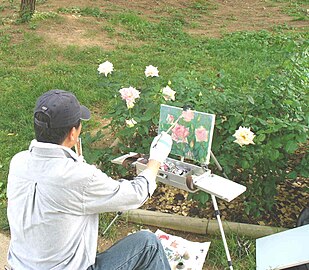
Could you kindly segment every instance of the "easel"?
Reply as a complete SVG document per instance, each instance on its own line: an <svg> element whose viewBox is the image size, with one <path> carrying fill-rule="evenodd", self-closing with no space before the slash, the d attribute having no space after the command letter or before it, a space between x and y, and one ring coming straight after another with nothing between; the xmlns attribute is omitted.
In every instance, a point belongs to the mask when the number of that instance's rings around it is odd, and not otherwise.
<svg viewBox="0 0 309 270"><path fill-rule="evenodd" d="M229 202L237 197L245 191L246 187L232 181L228 180L226 174L216 158L210 149L210 143L209 147L205 154L208 154L206 163L201 165L201 167L184 162L184 157L181 157L180 161L167 158L168 161L174 162L174 165L179 165L187 167L192 174L183 176L160 170L157 176L157 181L182 189L189 192L195 192L199 190L209 193L211 197L216 217L219 227L228 263L229 269L233 270L232 263L220 215L216 198L217 197ZM216 166L225 178L212 174L208 167L210 157L213 159ZM112 161L113 163L123 165L125 160L125 159L135 157L138 153L131 153L118 158L117 158ZM139 162L138 159L133 163L136 167L137 174L146 168L145 163ZM119 211L115 217L107 227L103 233L105 234L118 217L123 213ZM168 132L181 118L179 115L177 119L167 130ZM213 129L212 128L211 134L212 135ZM214 128L214 120L213 125Z"/></svg>
<svg viewBox="0 0 309 270"><path fill-rule="evenodd" d="M211 173L207 164L201 167L189 164L183 162L183 158L178 161L167 158L167 159L176 163L187 164L193 170L197 171L200 175L192 180L189 185L185 177L174 176L171 174L160 170L157 176L157 180L165 184L191 192L195 192L201 190L210 194L216 217L219 227L225 251L228 265L230 270L233 270L232 262L226 239L219 211L216 196L228 202L236 198L246 190L246 187L227 179L227 177L223 169L212 152L210 152L210 155L219 170L226 178L221 177ZM122 164L128 158L133 157L138 153L130 153L111 161L116 164ZM137 173L139 173L145 169L146 165L135 160L132 165L135 163ZM119 211L103 233L104 235L115 221L122 213Z"/></svg>

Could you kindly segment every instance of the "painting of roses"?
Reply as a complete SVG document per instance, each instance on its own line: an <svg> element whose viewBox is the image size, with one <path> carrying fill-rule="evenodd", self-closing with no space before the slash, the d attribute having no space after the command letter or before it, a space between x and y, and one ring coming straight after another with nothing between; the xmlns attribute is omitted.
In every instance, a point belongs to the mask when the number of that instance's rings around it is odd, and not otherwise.
<svg viewBox="0 0 309 270"><path fill-rule="evenodd" d="M161 104L160 111L159 130L158 132L169 130L171 127L170 133L174 142L171 153L178 156L197 161L201 164L209 164L212 139L215 121L215 115L202 112L198 112L193 110L183 110L182 108Z"/></svg>

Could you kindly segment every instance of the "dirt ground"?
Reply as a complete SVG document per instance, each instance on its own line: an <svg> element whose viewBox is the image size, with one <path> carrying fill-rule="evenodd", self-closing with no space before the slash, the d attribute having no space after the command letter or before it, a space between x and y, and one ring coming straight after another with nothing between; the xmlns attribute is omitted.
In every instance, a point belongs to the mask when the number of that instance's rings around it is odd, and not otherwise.
<svg viewBox="0 0 309 270"><path fill-rule="evenodd" d="M57 12L59 8L68 8L99 7L101 11L109 13L133 11L146 18L154 21L158 20L158 16L169 16L172 14L179 14L185 22L185 31L190 34L194 35L219 38L223 34L238 31L254 31L264 29L270 30L275 26L287 25L291 27L302 29L309 26L309 21L298 21L284 13L282 9L288 5L287 1L282 3L269 0L209 0L207 6L197 6L198 1L186 0L159 0L155 1L145 0L99 0L95 1L91 0L70 0L66 1L60 0L48 0L44 1L37 1L36 12ZM47 42L55 43L61 46L65 46L71 44L75 44L81 46L100 46L108 50L112 50L118 45L129 42L116 35L111 38L107 31L102 31L102 25L105 19L90 17L86 18L77 14L61 14L61 22L48 21L46 24L42 23L35 29L36 33L44 37ZM17 9L12 10L8 8L0 11L0 17L13 16L17 17ZM18 37L18 32L14 34Z"/></svg>

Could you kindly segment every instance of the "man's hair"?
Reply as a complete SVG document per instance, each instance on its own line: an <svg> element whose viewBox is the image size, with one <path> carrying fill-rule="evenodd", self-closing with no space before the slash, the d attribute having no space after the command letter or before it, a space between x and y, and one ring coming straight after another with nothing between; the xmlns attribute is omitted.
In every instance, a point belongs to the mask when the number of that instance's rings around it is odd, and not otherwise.
<svg viewBox="0 0 309 270"><path fill-rule="evenodd" d="M72 126L60 128L50 128L38 126L34 121L34 128L36 139L37 141L47 143L51 143L61 145L64 141L72 128L75 127L76 129L80 126L81 120L79 120ZM49 117L43 113L42 112L38 112L36 113L35 114L35 118L40 121L47 123L49 127Z"/></svg>

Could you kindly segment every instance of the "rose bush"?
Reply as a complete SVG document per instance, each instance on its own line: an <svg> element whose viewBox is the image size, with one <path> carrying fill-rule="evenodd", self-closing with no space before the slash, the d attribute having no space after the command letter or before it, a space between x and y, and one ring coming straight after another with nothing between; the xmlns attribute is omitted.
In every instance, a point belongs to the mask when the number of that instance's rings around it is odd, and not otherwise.
<svg viewBox="0 0 309 270"><path fill-rule="evenodd" d="M293 172L288 168L289 160L295 155L296 151L305 145L308 137L308 118L307 105L304 98L306 86L308 82L308 72L302 68L304 59L303 55L294 55L282 68L281 72L251 86L250 91L242 91L227 83L223 83L224 73L212 78L206 74L192 71L175 73L171 78L162 78L157 67L147 66L144 73L139 77L138 91L134 87L122 88L122 83L129 84L122 75L123 82L119 82L117 72L121 73L120 69L107 77L100 76L100 84L106 89L110 89L111 101L107 117L111 119L109 127L115 132L115 136L120 139L119 152L115 156L132 151L143 153L147 153L151 140L157 133L160 105L163 103L179 107L189 102L196 111L211 113L216 115L216 122L212 147L212 151L230 178L248 187L244 195L246 213L258 216L262 212L268 211L273 208L277 185L286 178L295 178L301 174L308 177L308 169L306 165L306 156L295 166ZM177 143L186 141L188 132L184 126L177 124L172 131L173 140ZM208 140L209 134L201 127L195 130L195 142L200 143ZM191 196L203 203L207 201L208 195L201 191ZM193 117L189 110L183 114L183 121L191 121ZM176 120L168 115L167 123L172 123ZM215 173L217 168L211 163L211 168ZM109 160L113 158L113 154L109 152ZM107 161L105 155L101 162ZM122 71L126 74L130 71Z"/></svg>

